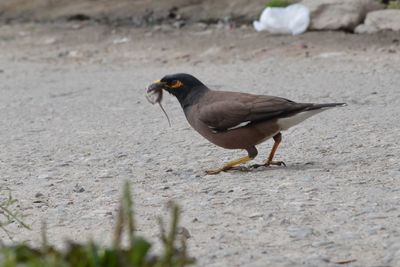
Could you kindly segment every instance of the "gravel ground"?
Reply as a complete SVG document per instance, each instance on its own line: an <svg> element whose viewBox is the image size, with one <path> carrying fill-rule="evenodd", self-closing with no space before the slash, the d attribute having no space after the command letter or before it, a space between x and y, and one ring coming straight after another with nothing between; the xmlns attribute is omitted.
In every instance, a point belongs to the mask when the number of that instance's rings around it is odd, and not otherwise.
<svg viewBox="0 0 400 267"><path fill-rule="evenodd" d="M0 26L0 159L1 187L10 189L18 201L33 232L11 226L17 240L39 244L41 220L47 222L49 240L59 246L66 239L78 241L92 238L107 245L110 241L121 185L125 179L131 180L140 233L156 242L159 233L156 220L158 215L167 216L166 202L172 199L179 203L184 211L182 225L190 232L189 245L190 253L198 259L197 266L337 266L340 261L353 261L345 266L400 266L400 158L399 154L400 110L400 46L396 34L360 36L337 33L310 33L297 37L271 36L254 33L251 29L230 30L200 27L179 31L169 28L137 29L111 29L104 26L73 24L48 25L22 24ZM190 128L176 99L166 95L164 105L171 118L171 128L157 106L147 103L144 94L146 85L167 73L187 72L195 75L212 88L275 95L306 102L347 102L349 106L325 112L284 133L283 141L275 159L286 161L287 167L264 168L249 172L232 171L215 176L205 175L204 171L245 154L245 152L224 150L209 143ZM257 162L264 161L273 142L269 141L260 146Z"/></svg>

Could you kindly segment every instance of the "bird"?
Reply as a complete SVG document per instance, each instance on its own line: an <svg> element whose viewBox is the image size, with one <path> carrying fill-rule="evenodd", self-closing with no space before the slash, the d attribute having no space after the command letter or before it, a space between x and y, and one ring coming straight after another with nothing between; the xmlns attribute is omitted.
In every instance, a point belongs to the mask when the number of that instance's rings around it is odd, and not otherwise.
<svg viewBox="0 0 400 267"><path fill-rule="evenodd" d="M155 81L148 86L147 92L159 92L161 95L163 90L171 94L177 98L191 127L206 139L217 146L227 149L239 149L248 151L246 156L227 162L223 166L205 171L209 174L216 174L224 172L253 160L259 154L256 146L272 138L274 143L268 157L263 164L255 164L249 167L272 166L287 166L283 161L274 161L274 156L282 139L282 131L285 131L312 116L334 107L346 106L346 103L329 103L325 104L305 103L298 103L285 98L266 95L259 95L230 91L219 91L210 89L198 79L190 74L182 73L165 75L162 79Z"/></svg>

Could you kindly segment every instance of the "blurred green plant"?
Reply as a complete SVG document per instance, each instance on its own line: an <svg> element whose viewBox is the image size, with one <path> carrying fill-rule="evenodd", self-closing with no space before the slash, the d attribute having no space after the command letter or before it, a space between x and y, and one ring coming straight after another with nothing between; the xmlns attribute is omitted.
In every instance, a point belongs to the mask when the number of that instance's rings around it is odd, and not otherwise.
<svg viewBox="0 0 400 267"><path fill-rule="evenodd" d="M180 210L178 206L174 204L169 204L172 211L171 225L168 234L160 218L160 222L161 240L163 244L163 252L159 255L150 255L151 243L135 234L135 226L134 215L129 183L127 182L124 187L124 192L121 200L115 229L113 246L110 248L104 248L92 242L81 244L73 243L69 243L65 250L59 250L47 243L47 239L45 234L42 235L43 243L41 248L36 248L23 244L0 247L0 267L184 267L192 264L196 261L187 255L186 240L182 235L178 246L178 226L180 214ZM128 245L123 245L124 230L126 232L128 240Z"/></svg>
<svg viewBox="0 0 400 267"><path fill-rule="evenodd" d="M400 1L398 0L394 0L396 1L389 1L387 8L390 9L400 9Z"/></svg>
<svg viewBox="0 0 400 267"><path fill-rule="evenodd" d="M294 1L286 0L270 0L266 3L266 7L286 7L294 3L292 2Z"/></svg>
<svg viewBox="0 0 400 267"><path fill-rule="evenodd" d="M2 196L6 195L5 199L0 199L0 230L4 232L8 237L8 238L12 240L12 235L10 231L8 230L7 226L15 222L16 223L20 226L25 228L30 229L28 225L23 222L23 220L24 216L17 210L16 206L17 200L13 198L10 191L6 190L0 188L0 192Z"/></svg>

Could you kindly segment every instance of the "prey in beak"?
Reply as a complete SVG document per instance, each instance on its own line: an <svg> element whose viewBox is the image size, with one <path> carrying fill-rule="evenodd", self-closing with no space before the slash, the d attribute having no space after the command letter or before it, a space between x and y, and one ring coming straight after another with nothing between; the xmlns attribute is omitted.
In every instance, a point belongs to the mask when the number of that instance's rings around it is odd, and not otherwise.
<svg viewBox="0 0 400 267"><path fill-rule="evenodd" d="M162 90L166 84L158 80L149 85L149 87L148 85L146 97L149 102L153 104L161 102L162 98Z"/></svg>
<svg viewBox="0 0 400 267"><path fill-rule="evenodd" d="M163 95L163 89L165 88L166 84L165 82L160 82L162 81L158 80L149 85L146 92L146 97L148 101L152 104L154 104L158 103L161 109L165 115L168 121L169 125L170 127L171 125L170 120L168 115L163 107L161 103Z"/></svg>

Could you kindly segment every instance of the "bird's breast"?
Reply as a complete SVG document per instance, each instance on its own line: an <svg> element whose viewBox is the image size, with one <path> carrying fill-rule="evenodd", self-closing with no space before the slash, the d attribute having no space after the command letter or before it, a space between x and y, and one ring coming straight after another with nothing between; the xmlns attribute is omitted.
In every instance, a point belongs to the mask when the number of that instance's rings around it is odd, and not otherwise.
<svg viewBox="0 0 400 267"><path fill-rule="evenodd" d="M214 144L221 147L228 149L245 149L259 144L265 141L273 136L279 132L280 130L279 126L277 125L275 121L263 122L252 124L248 126L219 132L216 132L209 127L195 116L195 112L196 111L192 110L185 113L186 117L190 125L201 135L209 141Z"/></svg>

